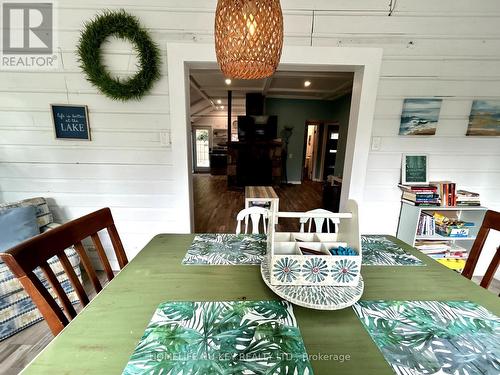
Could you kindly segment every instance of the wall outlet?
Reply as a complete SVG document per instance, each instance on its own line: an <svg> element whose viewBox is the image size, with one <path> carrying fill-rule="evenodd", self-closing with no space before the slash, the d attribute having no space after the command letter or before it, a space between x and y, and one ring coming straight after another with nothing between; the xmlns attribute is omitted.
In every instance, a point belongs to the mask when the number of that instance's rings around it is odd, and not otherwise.
<svg viewBox="0 0 500 375"><path fill-rule="evenodd" d="M371 148L372 151L379 151L381 146L381 138L379 137L372 137L372 141Z"/></svg>
<svg viewBox="0 0 500 375"><path fill-rule="evenodd" d="M170 146L171 143L170 134L169 132L160 132L160 144L163 146Z"/></svg>

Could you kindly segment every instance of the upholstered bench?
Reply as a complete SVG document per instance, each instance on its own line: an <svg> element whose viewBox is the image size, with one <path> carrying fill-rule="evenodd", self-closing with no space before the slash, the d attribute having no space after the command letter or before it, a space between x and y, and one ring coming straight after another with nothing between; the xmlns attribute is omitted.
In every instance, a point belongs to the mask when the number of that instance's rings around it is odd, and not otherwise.
<svg viewBox="0 0 500 375"><path fill-rule="evenodd" d="M44 319L31 299L25 292L21 284L13 275L5 264L0 261L0 340L7 338L27 327ZM36 211L40 234L61 224L53 223L53 217L44 198L34 198L17 202L4 204L0 204L0 211L16 207L32 206L36 207ZM62 266L57 258L50 258L49 263L72 303L77 303L78 301L76 294L64 271ZM65 251L78 277L81 279L80 260L77 253L72 247ZM34 271L44 284L48 284L41 270L39 269ZM49 288L51 294L55 295L50 286Z"/></svg>

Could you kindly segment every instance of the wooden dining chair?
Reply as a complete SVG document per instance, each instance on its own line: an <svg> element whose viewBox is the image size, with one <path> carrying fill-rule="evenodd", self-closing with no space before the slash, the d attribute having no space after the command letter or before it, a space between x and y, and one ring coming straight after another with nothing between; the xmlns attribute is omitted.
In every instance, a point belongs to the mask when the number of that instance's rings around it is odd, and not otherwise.
<svg viewBox="0 0 500 375"><path fill-rule="evenodd" d="M315 229L316 233L320 233L323 232L323 227L326 219L326 225L327 233L331 233L330 226L330 222L333 223L334 228L334 232L338 232L338 227L339 221L338 219L334 219L322 217L309 218L307 217L303 217L299 219L300 225L300 232L304 232L305 228L305 224L309 223L308 224L308 232L310 233L312 229L312 224L314 221ZM306 214L312 213L317 214L333 214L333 212L323 209L315 209L306 212Z"/></svg>
<svg viewBox="0 0 500 375"><path fill-rule="evenodd" d="M471 249L465 266L461 274L469 279L473 278L472 277L475 269L489 233L491 229L498 231L500 231L500 213L492 210L488 210L485 215L482 224ZM490 264L489 265L485 274L480 283L481 286L487 289L489 286L500 264L500 246L498 246Z"/></svg>
<svg viewBox="0 0 500 375"><path fill-rule="evenodd" d="M244 220L244 233L247 234L249 225L248 222L248 217L250 217L252 225L252 234L259 234L259 227L261 216L263 223L263 230L264 234L267 234L267 221L270 214L270 210L260 207L254 206L241 210L237 215L237 223L236 234L241 234L241 224Z"/></svg>
<svg viewBox="0 0 500 375"><path fill-rule="evenodd" d="M92 240L99 258L109 281L113 279L114 275L98 234L99 231L106 229L111 240L121 270L128 262L121 240L115 226L111 212L108 207L97 211L62 225L56 228L36 236L18 245L4 253L0 253L0 258L18 279L45 319L54 335L58 334L77 314L75 309L48 263L49 258L57 256L61 263L75 291L82 306L89 304L89 298L75 273L73 268L64 250L73 246L77 252L88 276L96 292L101 291L102 287L94 269L81 241L89 236ZM65 315L61 308L34 272L39 267L40 267L67 315Z"/></svg>

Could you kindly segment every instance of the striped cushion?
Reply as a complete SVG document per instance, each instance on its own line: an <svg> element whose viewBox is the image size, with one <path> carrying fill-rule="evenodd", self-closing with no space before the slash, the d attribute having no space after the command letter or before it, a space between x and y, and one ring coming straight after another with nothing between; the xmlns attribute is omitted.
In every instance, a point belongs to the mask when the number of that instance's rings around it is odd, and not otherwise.
<svg viewBox="0 0 500 375"><path fill-rule="evenodd" d="M4 264L0 263L1 280L0 281L0 340L7 338L27 327L44 319L35 305L26 293L19 282L10 272ZM71 284L58 259L54 257L49 260L49 264L56 275L68 297L73 304L78 303L78 298ZM81 282L81 272L79 266L80 259L74 249L67 249L65 251L76 273ZM41 270L36 268L35 273L41 280L53 297L57 298L52 288L48 283Z"/></svg>
<svg viewBox="0 0 500 375"><path fill-rule="evenodd" d="M40 232L46 231L45 227L52 223L53 223L53 217L50 211L47 203L44 197L38 197L36 198L31 198L16 202L0 204L0 211L1 211L17 207L36 206L36 213L38 221L38 224L40 228Z"/></svg>
<svg viewBox="0 0 500 375"><path fill-rule="evenodd" d="M7 265L0 261L0 294L1 298L10 294L15 293L23 289L21 284L17 278L13 275ZM56 275L60 274L64 272L62 265L59 261L57 257L53 257L47 261ZM72 264L73 268L78 267L80 261L76 251L72 248L64 250L69 259ZM41 269L35 269L35 273L40 279L44 277ZM2 302L0 299L0 309L2 306Z"/></svg>
<svg viewBox="0 0 500 375"><path fill-rule="evenodd" d="M18 280L14 276L6 265L0 261L0 341L44 319L38 309L26 293ZM53 222L53 217L49 210L46 200L40 197L7 204L0 204L0 211L16 207L35 206L37 211L37 218L41 233L54 228L60 225ZM73 304L78 302L77 296L58 258L52 257L48 262L61 284L68 297ZM73 248L65 249L65 251L76 273L81 282L81 272L79 267L80 261L79 256ZM57 299L52 288L48 283L41 269L35 269L35 273L42 281L52 295Z"/></svg>

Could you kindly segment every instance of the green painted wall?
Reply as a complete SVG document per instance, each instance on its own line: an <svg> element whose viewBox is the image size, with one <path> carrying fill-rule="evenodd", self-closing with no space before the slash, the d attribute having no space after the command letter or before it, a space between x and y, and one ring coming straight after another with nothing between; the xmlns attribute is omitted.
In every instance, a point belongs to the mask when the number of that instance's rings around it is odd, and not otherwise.
<svg viewBox="0 0 500 375"><path fill-rule="evenodd" d="M289 157L287 161L288 182L296 182L301 180L302 167L304 147L304 140L305 124L307 120L332 121L338 120L341 127L347 127L350 104L350 95L348 98L344 97L336 101L308 100L282 99L270 98L266 99L266 115L278 115L278 138L282 129L286 126L293 127L293 133L290 139L289 148ZM344 117L347 112L347 120L344 125L339 116ZM345 153L345 141L343 149ZM343 135L342 130L339 137ZM345 109L346 103L348 107ZM343 108L339 107L342 104Z"/></svg>

